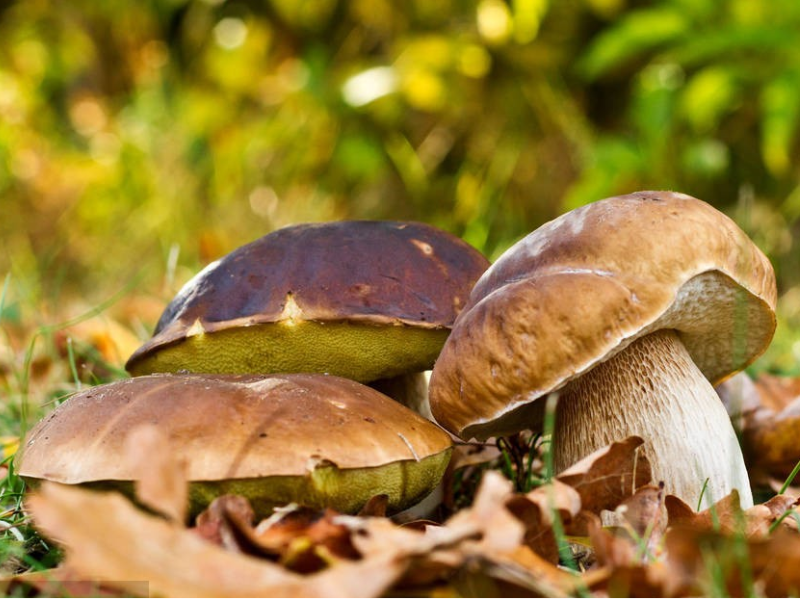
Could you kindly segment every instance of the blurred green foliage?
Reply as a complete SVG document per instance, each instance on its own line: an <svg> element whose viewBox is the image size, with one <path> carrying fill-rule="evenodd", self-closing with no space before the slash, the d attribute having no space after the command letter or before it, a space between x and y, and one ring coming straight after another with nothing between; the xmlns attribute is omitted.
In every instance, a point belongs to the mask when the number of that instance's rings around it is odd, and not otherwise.
<svg viewBox="0 0 800 600"><path fill-rule="evenodd" d="M0 3L0 273L12 272L14 299L40 307L77 293L97 303L134 282L141 291L167 297L201 265L278 227L295 222L350 218L422 220L450 230L494 257L516 239L566 210L607 196L642 189L675 189L703 198L734 217L770 255L778 271L785 329L795 332L800 321L800 256L796 248L800 213L800 180L797 161L800 97L800 5L794 0L490 0L466 1L328 0L195 0L92 1L14 0ZM800 346L785 336L779 355L800 358Z"/></svg>

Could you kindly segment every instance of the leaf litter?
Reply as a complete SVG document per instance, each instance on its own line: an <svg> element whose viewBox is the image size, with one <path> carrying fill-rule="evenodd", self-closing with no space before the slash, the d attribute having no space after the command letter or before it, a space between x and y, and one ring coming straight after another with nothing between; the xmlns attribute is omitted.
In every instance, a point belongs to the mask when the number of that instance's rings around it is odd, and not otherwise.
<svg viewBox="0 0 800 600"><path fill-rule="evenodd" d="M385 499L376 496L357 516L290 505L258 523L246 498L231 495L219 497L191 523L186 522L187 486L183 466L172 461L166 439L150 428L132 432L129 457L150 456L150 463L139 462L137 490L139 506L119 494L46 483L27 499L26 507L41 532L64 548L64 561L56 570L7 579L6 586L33 586L49 595L79 595L88 581L105 596L248 597L363 597L429 595L562 597L567 596L631 596L796 595L800 589L800 538L794 513L799 499L787 493L741 511L735 493L698 513L652 480L640 437L624 439L599 450L555 478L526 493L515 491L513 483L494 470L483 470L472 502L439 521L419 520L400 524L385 515ZM64 582L63 594L52 588L52 581ZM462 458L467 469L478 463Z"/></svg>

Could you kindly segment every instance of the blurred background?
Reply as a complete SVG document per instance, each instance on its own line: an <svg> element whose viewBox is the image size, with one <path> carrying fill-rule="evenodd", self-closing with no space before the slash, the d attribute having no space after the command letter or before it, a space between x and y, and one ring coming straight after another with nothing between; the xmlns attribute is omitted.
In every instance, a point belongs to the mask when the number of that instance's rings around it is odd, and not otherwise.
<svg viewBox="0 0 800 600"><path fill-rule="evenodd" d="M167 301L200 267L239 246L289 223L352 218L420 220L451 231L494 258L518 238L561 213L597 199L642 189L674 189L702 198L733 217L771 258L779 276L780 326L775 342L760 366L793 374L800 355L796 333L800 327L800 165L796 159L800 121L800 4L794 0L478 0L348 0L221 0L105 1L7 0L0 2L0 236L0 318L5 342L0 364L14 394L28 394L28 374L36 374L38 351L30 340L38 334L62 355L73 352L71 338L56 335L69 319L99 312L105 319L104 331L80 334L117 367L149 332Z"/></svg>

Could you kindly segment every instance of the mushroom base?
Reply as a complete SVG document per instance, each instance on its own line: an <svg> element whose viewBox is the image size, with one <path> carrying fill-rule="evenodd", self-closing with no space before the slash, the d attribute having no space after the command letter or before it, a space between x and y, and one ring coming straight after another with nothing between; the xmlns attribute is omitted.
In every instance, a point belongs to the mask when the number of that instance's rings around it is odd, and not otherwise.
<svg viewBox="0 0 800 600"><path fill-rule="evenodd" d="M729 418L715 390L695 365L675 332L668 330L654 333L632 342L627 348L562 389L559 396L554 434L554 462L557 472L564 470L588 454L606 445L633 435L641 436L645 441L644 450L651 465L654 482L664 481L666 493L676 495L693 507L697 506L702 494L702 507L708 507L737 488L742 508L753 505L751 488L739 444Z"/></svg>

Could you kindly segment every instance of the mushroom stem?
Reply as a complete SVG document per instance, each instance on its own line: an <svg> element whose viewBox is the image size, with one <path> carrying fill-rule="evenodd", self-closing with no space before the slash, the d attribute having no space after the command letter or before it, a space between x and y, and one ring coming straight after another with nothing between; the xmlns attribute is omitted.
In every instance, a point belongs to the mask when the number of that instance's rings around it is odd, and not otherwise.
<svg viewBox="0 0 800 600"><path fill-rule="evenodd" d="M367 383L368 386L388 396L429 420L435 422L431 412L428 396L428 384L424 372L416 372L378 380Z"/></svg>
<svg viewBox="0 0 800 600"><path fill-rule="evenodd" d="M662 330L636 340L622 351L569 384L560 393L556 414L554 457L555 469L560 472L591 452L610 443L632 435L639 435L645 440L644 449L652 468L653 481L664 481L666 493L676 495L692 506L697 506L702 491L702 506L707 507L737 489L742 507L748 509L753 503L749 480L740 447L729 418L714 389L695 365L675 331Z"/></svg>

